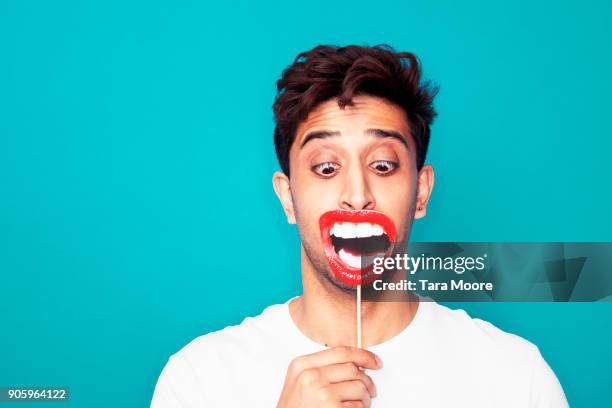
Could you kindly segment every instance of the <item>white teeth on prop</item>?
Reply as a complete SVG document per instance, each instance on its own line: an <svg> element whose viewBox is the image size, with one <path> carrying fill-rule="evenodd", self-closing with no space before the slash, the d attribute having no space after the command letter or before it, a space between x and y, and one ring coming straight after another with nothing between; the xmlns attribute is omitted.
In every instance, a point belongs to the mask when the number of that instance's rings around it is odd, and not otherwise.
<svg viewBox="0 0 612 408"><path fill-rule="evenodd" d="M365 222L361 223L337 222L332 227L329 234L337 237L346 239L355 238L362 238L374 236L381 236L384 232L382 226L375 224Z"/></svg>
<svg viewBox="0 0 612 408"><path fill-rule="evenodd" d="M347 265L354 268L361 268L361 256L357 256L352 254L342 249L338 252L338 255L341 261Z"/></svg>
<svg viewBox="0 0 612 408"><path fill-rule="evenodd" d="M358 223L360 224L356 224L356 227L357 237L368 237L372 235L371 232L372 226L373 228L372 224L368 223Z"/></svg>
<svg viewBox="0 0 612 408"><path fill-rule="evenodd" d="M380 236L383 235L384 232L382 226L374 224L372 226L372 235L376 236Z"/></svg>
<svg viewBox="0 0 612 408"><path fill-rule="evenodd" d="M350 223L347 222L342 224L343 237L346 238L354 238L358 237L357 232L356 224Z"/></svg>
<svg viewBox="0 0 612 408"><path fill-rule="evenodd" d="M374 263L374 260L378 257L384 257L386 253L382 252L366 256L354 255L346 251L342 248L338 253L340 260L347 265L354 268L364 268Z"/></svg>

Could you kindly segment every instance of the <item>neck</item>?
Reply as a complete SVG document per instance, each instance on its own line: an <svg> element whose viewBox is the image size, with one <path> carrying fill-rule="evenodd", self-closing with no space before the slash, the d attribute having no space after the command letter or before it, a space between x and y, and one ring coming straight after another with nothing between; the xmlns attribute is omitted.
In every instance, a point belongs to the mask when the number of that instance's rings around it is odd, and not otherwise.
<svg viewBox="0 0 612 408"><path fill-rule="evenodd" d="M343 345L348 346L357 346L356 319L357 303L355 290L345 291L315 274L319 273L312 266L306 256L302 252L302 268L303 294L290 303L289 308L293 321L304 334L315 342L331 347ZM386 301L382 298L375 301L362 301L361 305L362 327L362 346L367 348L384 342L394 337L406 328L412 321L418 308L418 297L406 292L403 301Z"/></svg>

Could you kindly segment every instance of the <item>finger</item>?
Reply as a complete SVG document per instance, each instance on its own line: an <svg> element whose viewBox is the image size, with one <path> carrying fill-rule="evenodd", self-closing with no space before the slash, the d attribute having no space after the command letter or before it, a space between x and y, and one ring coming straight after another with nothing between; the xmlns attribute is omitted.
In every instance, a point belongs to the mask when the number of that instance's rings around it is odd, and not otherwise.
<svg viewBox="0 0 612 408"><path fill-rule="evenodd" d="M382 362L379 357L370 351L358 348L345 346L339 346L311 354L302 356L295 359L291 362L290 369L297 373L311 368L325 366L335 364L351 362L360 367L371 369L378 369L382 367Z"/></svg>
<svg viewBox="0 0 612 408"><path fill-rule="evenodd" d="M364 383L371 397L376 397L377 392L375 385L370 376L367 375L364 371L359 369L354 363L348 362L350 363L343 363L326 366L320 368L319 371L323 381L330 383L336 383L345 381L358 380Z"/></svg>
<svg viewBox="0 0 612 408"><path fill-rule="evenodd" d="M330 384L327 388L334 400L339 401L361 401L366 406L370 406L371 398L367 389L363 383L357 379L352 381L347 381L338 383Z"/></svg>

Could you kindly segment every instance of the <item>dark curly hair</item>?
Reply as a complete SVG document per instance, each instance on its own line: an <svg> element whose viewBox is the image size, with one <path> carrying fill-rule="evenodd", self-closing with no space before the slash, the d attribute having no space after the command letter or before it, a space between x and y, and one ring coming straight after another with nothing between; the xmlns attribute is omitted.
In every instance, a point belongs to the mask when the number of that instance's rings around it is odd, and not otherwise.
<svg viewBox="0 0 612 408"><path fill-rule="evenodd" d="M320 45L310 50L300 53L291 65L286 68L277 82L277 93L273 106L275 122L274 140L277 157L283 172L289 177L289 151L294 140L298 125L307 118L308 114L320 104L333 98L337 98L340 109L352 104L352 97L364 94L380 97L398 105L406 112L412 136L416 146L417 171L421 169L424 163L430 138L430 127L436 114L433 105L433 100L439 89L422 80L420 62L414 54L407 52L396 52L391 46L381 45L369 47L352 45L343 47Z"/></svg>

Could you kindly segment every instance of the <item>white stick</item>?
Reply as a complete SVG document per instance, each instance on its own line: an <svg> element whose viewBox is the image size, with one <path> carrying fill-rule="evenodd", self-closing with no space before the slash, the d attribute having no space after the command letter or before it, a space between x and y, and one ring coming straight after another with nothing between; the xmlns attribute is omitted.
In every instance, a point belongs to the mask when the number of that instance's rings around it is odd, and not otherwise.
<svg viewBox="0 0 612 408"><path fill-rule="evenodd" d="M356 311L357 327L357 346L358 348L362 348L362 339L361 316L361 285L360 283L357 287Z"/></svg>

